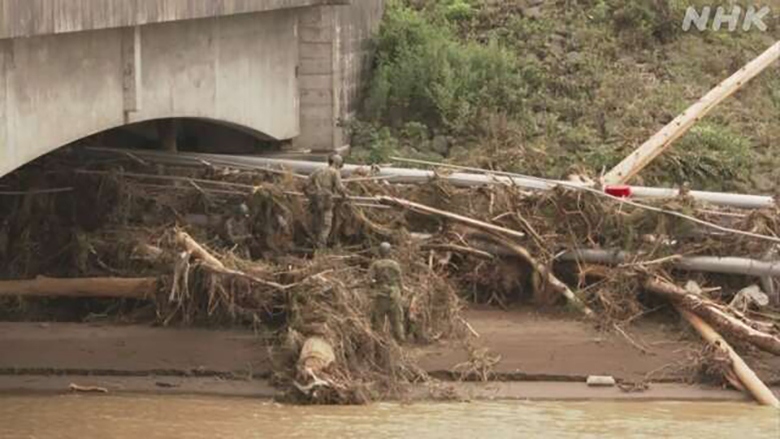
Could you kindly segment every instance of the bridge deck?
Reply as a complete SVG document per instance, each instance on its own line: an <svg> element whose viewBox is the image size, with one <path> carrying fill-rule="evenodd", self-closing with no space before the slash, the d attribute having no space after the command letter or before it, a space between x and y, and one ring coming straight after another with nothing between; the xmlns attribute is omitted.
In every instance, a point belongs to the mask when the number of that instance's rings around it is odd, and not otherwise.
<svg viewBox="0 0 780 439"><path fill-rule="evenodd" d="M334 4L349 4L351 0L92 0L88 8L83 7L84 3L70 0L0 0L0 39L122 27L174 21L277 10L310 6Z"/></svg>

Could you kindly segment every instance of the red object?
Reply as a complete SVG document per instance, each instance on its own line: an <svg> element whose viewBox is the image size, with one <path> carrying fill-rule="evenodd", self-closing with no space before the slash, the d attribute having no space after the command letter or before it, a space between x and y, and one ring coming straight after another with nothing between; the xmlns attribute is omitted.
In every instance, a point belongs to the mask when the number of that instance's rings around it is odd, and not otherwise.
<svg viewBox="0 0 780 439"><path fill-rule="evenodd" d="M630 186L622 185L617 185L613 186L605 186L604 192L615 197L623 198L627 198L632 195L632 191Z"/></svg>

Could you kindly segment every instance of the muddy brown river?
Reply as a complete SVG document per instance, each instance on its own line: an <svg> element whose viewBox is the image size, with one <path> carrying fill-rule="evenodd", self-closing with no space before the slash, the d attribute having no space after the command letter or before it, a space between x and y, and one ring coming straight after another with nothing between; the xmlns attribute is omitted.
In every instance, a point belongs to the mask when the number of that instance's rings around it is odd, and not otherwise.
<svg viewBox="0 0 780 439"><path fill-rule="evenodd" d="M574 402L547 403L526 402L418 403L408 405L388 403L357 407L296 407L249 399L193 397L101 396L68 395L64 396L22 396L0 397L0 439L59 438L141 438L145 439L170 438L334 438L352 437L363 438L474 438L479 437L502 438L588 438L667 437L716 438L780 438L780 412L750 404L728 403L640 403Z"/></svg>

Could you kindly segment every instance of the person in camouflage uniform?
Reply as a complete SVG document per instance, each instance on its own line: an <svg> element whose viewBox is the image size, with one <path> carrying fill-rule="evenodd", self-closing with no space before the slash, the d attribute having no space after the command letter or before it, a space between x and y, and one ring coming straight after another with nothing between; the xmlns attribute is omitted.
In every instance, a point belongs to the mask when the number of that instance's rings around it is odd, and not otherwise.
<svg viewBox="0 0 780 439"><path fill-rule="evenodd" d="M305 193L309 200L309 208L312 220L312 230L317 248L325 247L331 232L333 220L334 195L346 196L346 191L341 180L340 170L343 165L343 161L340 155L334 154L328 158L328 166L317 170L311 174L304 189Z"/></svg>
<svg viewBox="0 0 780 439"><path fill-rule="evenodd" d="M372 263L369 271L374 293L374 301L371 319L374 330L380 331L384 325L385 317L389 317L393 335L399 342L405 342L404 313L402 299L402 271L398 262L390 258L391 244L384 242L379 246L380 259Z"/></svg>
<svg viewBox="0 0 780 439"><path fill-rule="evenodd" d="M230 245L234 247L234 251L240 256L244 258L249 258L249 250L248 245L252 236L249 225L249 218L250 214L248 206L244 203L240 203L234 210L231 216L224 222L224 238Z"/></svg>

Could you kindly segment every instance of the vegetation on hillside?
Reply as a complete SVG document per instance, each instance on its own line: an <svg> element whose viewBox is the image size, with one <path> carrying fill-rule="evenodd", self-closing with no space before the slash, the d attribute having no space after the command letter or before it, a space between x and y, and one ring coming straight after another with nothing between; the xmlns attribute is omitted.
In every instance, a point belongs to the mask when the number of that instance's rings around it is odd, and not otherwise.
<svg viewBox="0 0 780 439"><path fill-rule="evenodd" d="M376 43L375 69L359 121L350 124L355 157L360 161L385 162L394 154L560 178L573 171L595 176L608 169L697 99L780 37L780 20L775 16L767 20L769 32L681 31L685 9L699 0L391 0ZM780 68L773 67L719 107L638 178L637 183L675 185L687 182L700 189L775 191L780 177Z"/></svg>

